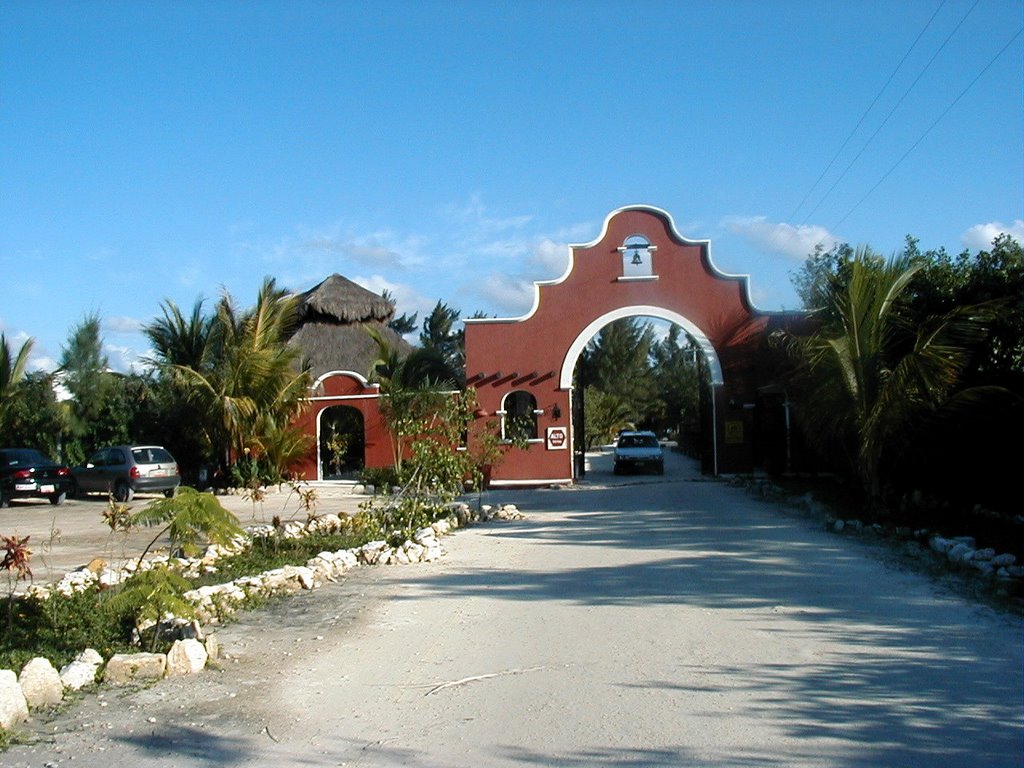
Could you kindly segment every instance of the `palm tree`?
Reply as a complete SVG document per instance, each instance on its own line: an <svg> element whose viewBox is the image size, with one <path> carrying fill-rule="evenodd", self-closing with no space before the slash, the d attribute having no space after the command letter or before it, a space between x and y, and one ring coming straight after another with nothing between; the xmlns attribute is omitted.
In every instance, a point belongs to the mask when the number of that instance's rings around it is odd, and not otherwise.
<svg viewBox="0 0 1024 768"><path fill-rule="evenodd" d="M968 393L956 391L972 353L985 338L988 325L997 309L994 305L961 306L945 314L912 321L906 311L907 287L922 265L905 256L883 260L866 248L856 250L842 279L832 280L825 294L829 305L824 309L832 321L808 339L793 344L802 356L805 390L801 412L809 437L823 448L839 446L871 498L880 497L884 478L882 466L884 456L895 456L908 445L915 430L942 409L970 399Z"/></svg>
<svg viewBox="0 0 1024 768"><path fill-rule="evenodd" d="M408 444L433 423L456 384L457 375L436 349L416 348L403 357L377 328L368 326L366 330L378 345L378 356L371 364L367 378L378 383L384 396L380 402L381 414L392 436L392 448L396 471L401 471Z"/></svg>
<svg viewBox="0 0 1024 768"><path fill-rule="evenodd" d="M179 382L200 414L210 443L224 469L247 452L267 457L279 472L287 467L276 462L289 460L298 449L291 423L300 412L311 382L308 367L300 362L301 351L286 343L296 324L296 298L277 286L274 280L267 277L260 289L254 309L239 312L231 296L224 293L210 318L202 318L200 302L187 319L171 301L164 305L164 317L154 322L146 331L154 345L159 366Z"/></svg>
<svg viewBox="0 0 1024 768"><path fill-rule="evenodd" d="M202 370L208 362L212 324L212 318L204 317L202 310L204 302L200 299L195 302L190 315L187 318L173 301L167 300L161 305L163 317L156 319L143 330L152 344L156 355L148 360L157 366L176 365L186 366L196 370Z"/></svg>
<svg viewBox="0 0 1024 768"><path fill-rule="evenodd" d="M6 428L7 413L17 397L18 385L24 377L30 354L35 341L30 338L25 341L15 354L4 333L0 333L0 433Z"/></svg>

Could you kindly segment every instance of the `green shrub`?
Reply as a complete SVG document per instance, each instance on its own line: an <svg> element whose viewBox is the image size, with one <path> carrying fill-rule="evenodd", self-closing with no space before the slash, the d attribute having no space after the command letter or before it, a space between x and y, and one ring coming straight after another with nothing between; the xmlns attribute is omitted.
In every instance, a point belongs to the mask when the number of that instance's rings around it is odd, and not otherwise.
<svg viewBox="0 0 1024 768"><path fill-rule="evenodd" d="M397 471L394 467L376 467L374 468L364 468L357 473L357 477L360 483L375 486L379 492L386 492L391 488L399 484L399 479Z"/></svg>
<svg viewBox="0 0 1024 768"><path fill-rule="evenodd" d="M11 630L0 635L0 668L19 670L28 661L37 656L47 657L57 668L68 663L85 648L92 647L105 657L130 648L132 621L130 614L109 609L107 596L94 586L83 591L65 595L54 592L44 600L22 596L15 599L14 609L15 615Z"/></svg>

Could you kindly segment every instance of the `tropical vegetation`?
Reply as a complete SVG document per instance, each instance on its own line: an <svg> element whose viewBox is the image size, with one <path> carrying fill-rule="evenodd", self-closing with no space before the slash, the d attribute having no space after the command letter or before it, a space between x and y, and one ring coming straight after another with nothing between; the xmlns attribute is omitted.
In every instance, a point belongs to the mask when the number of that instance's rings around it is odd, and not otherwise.
<svg viewBox="0 0 1024 768"><path fill-rule="evenodd" d="M813 254L793 280L808 306L816 311L820 328L807 339L788 337L785 346L795 364L790 377L800 428L828 466L855 481L876 507L899 508L909 492L942 500L938 506L986 504L998 507L1007 505L1011 473L1002 437L1021 427L1024 402L1024 271L1019 244L1000 236L989 251L951 257L943 251L921 252L909 237L904 251L887 259L867 248L843 246Z"/></svg>

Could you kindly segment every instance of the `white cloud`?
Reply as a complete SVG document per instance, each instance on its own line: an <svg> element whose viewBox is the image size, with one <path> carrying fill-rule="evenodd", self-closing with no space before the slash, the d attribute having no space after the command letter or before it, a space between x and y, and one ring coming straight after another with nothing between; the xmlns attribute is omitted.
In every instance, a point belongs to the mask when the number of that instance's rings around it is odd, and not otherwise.
<svg viewBox="0 0 1024 768"><path fill-rule="evenodd" d="M375 268L404 269L415 257L410 258L409 253L415 250L419 244L416 238L404 240L388 230L359 236L328 231L314 234L298 244L298 249L340 258L360 264L372 264Z"/></svg>
<svg viewBox="0 0 1024 768"><path fill-rule="evenodd" d="M732 232L768 252L782 254L795 260L803 260L814 251L817 245L822 245L827 249L841 242L824 227L809 225L794 226L783 222L775 223L769 222L765 216L746 217L730 216L722 219L722 225Z"/></svg>
<svg viewBox="0 0 1024 768"><path fill-rule="evenodd" d="M121 345L103 344L103 350L107 357L109 366L112 369L121 372L131 372L142 368L140 353L131 346Z"/></svg>
<svg viewBox="0 0 1024 768"><path fill-rule="evenodd" d="M423 295L410 285L391 281L379 274L368 276L353 276L349 277L352 281L376 294L381 295L384 290L388 290L396 302L396 315L418 313L421 321L423 316L431 311L437 302L437 298L430 298Z"/></svg>
<svg viewBox="0 0 1024 768"><path fill-rule="evenodd" d="M533 282L525 279L503 274L492 274L484 279L480 289L481 295L492 303L501 311L513 315L525 314L532 307L534 296Z"/></svg>
<svg viewBox="0 0 1024 768"><path fill-rule="evenodd" d="M997 221L976 225L965 231L961 236L961 241L968 249L977 251L988 250L997 236L1004 233L1008 234L1018 242L1024 244L1024 220L1017 219L1008 225Z"/></svg>
<svg viewBox="0 0 1024 768"><path fill-rule="evenodd" d="M520 229L528 224L534 218L529 215L507 216L494 216L489 213L479 194L474 194L464 204L449 204L442 209L443 215L463 225L469 225L474 229L489 232L498 232L513 229Z"/></svg>
<svg viewBox="0 0 1024 768"><path fill-rule="evenodd" d="M108 317L103 320L103 327L107 330L116 333L138 333L142 330L143 322L135 318L124 316L116 317Z"/></svg>
<svg viewBox="0 0 1024 768"><path fill-rule="evenodd" d="M30 355L28 366L28 370L33 371L54 372L59 366L59 362L54 358L48 355Z"/></svg>
<svg viewBox="0 0 1024 768"><path fill-rule="evenodd" d="M568 265L569 257L569 248L567 242L556 242L549 238L545 238L534 245L531 260L532 265L536 267L539 274L536 279L554 279L563 275Z"/></svg>

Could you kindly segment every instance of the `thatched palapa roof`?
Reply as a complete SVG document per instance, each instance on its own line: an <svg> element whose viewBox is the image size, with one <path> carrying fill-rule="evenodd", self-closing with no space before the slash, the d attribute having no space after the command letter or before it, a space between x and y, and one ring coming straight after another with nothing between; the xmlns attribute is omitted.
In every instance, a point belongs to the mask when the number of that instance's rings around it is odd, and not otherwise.
<svg viewBox="0 0 1024 768"><path fill-rule="evenodd" d="M315 287L298 296L299 327L288 342L301 348L304 356L310 363L314 379L332 370L347 370L366 375L371 364L378 356L377 344L367 331L367 327L374 327L404 356L412 347L387 325L394 315L394 307L390 302L338 274L333 274Z"/></svg>
<svg viewBox="0 0 1024 768"><path fill-rule="evenodd" d="M382 297L335 273L330 276L313 288L299 296L299 316L301 322L307 318L317 320L322 318L331 321L343 323L355 323L373 321L386 323L394 317L394 306Z"/></svg>

